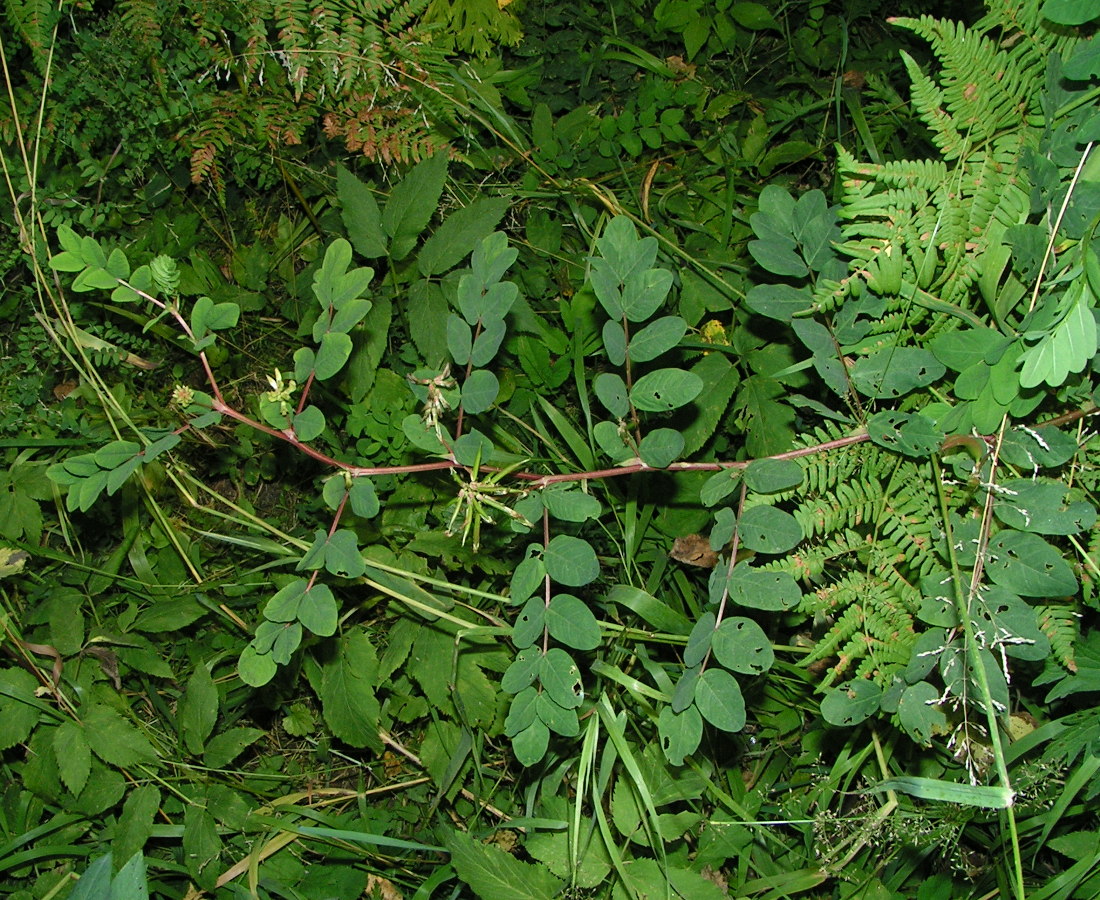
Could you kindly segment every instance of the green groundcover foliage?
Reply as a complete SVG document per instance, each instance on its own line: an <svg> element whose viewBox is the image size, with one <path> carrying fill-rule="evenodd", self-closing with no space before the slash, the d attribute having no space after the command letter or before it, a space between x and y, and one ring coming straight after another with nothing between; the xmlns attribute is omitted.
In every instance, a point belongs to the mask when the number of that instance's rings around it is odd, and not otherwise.
<svg viewBox="0 0 1100 900"><path fill-rule="evenodd" d="M0 225L0 599L0 891L17 900L468 898L1089 898L1100 897L1100 597L1098 311L1100 304L1100 9L1086 0L987 0L984 11L922 4L669 0L320 3L132 0L115 4L5 0L0 43L8 93L0 130L9 200Z"/></svg>

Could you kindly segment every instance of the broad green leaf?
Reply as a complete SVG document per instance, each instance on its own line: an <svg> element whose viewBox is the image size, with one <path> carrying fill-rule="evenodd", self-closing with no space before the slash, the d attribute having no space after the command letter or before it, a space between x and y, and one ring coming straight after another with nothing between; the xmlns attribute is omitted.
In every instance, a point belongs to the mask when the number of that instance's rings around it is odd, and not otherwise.
<svg viewBox="0 0 1100 900"><path fill-rule="evenodd" d="M277 665L269 653L261 653L250 643L241 653L238 662L238 675L244 683L252 687L260 687L270 682L277 672Z"/></svg>
<svg viewBox="0 0 1100 900"><path fill-rule="evenodd" d="M504 732L506 736L515 736L537 721L537 699L539 691L532 686L520 691L513 699L509 707L509 711L505 719Z"/></svg>
<svg viewBox="0 0 1100 900"><path fill-rule="evenodd" d="M887 347L857 361L850 371L851 383L864 395L873 399L896 399L918 388L932 384L944 375L946 368L930 351L911 347Z"/></svg>
<svg viewBox="0 0 1100 900"><path fill-rule="evenodd" d="M829 692L821 702L820 708L823 718L830 724L847 727L853 726L864 721L879 710L883 691L873 682L868 680L858 679L841 685Z"/></svg>
<svg viewBox="0 0 1100 900"><path fill-rule="evenodd" d="M529 647L541 638L545 628L545 615L546 605L543 599L536 596L527 601L517 616L513 625L512 640L516 647L521 649Z"/></svg>
<svg viewBox="0 0 1100 900"><path fill-rule="evenodd" d="M784 277L803 278L810 273L797 250L797 243L791 238L776 234L768 240L754 240L749 242L748 249L756 263L768 273Z"/></svg>
<svg viewBox="0 0 1100 900"><path fill-rule="evenodd" d="M447 319L446 333L448 351L456 365L464 367L469 363L473 344L473 334L471 326L461 317L454 313L449 313Z"/></svg>
<svg viewBox="0 0 1100 900"><path fill-rule="evenodd" d="M549 577L555 582L572 587L582 586L595 580L599 575L599 564L594 549L587 541L568 535L557 535L549 541L544 557L544 564Z"/></svg>
<svg viewBox="0 0 1100 900"><path fill-rule="evenodd" d="M472 274L466 274L460 279L457 299L460 312L472 327L479 321L486 321L504 318L517 298L519 291L518 286L512 282L500 282L485 286L478 283Z"/></svg>
<svg viewBox="0 0 1100 900"><path fill-rule="evenodd" d="M657 369L641 377L635 384L630 392L630 400L638 410L650 412L666 412L683 406L693 401L699 394L703 386L702 380L692 372L674 368Z"/></svg>
<svg viewBox="0 0 1100 900"><path fill-rule="evenodd" d="M135 442L127 441L114 441L102 447L94 453L94 459L99 466L106 469L111 469L124 464L141 451L141 446Z"/></svg>
<svg viewBox="0 0 1100 900"><path fill-rule="evenodd" d="M352 510L355 515L364 518L371 518L379 512L380 506L373 481L369 477L359 476L354 479L349 494L349 498Z"/></svg>
<svg viewBox="0 0 1100 900"><path fill-rule="evenodd" d="M383 750L378 733L380 708L374 692L376 687L378 663L374 648L364 630L354 629L340 637L335 651L317 662L319 673L315 675L309 670L311 683L321 699L324 718L335 736L354 747L368 747L379 753Z"/></svg>
<svg viewBox="0 0 1100 900"><path fill-rule="evenodd" d="M593 390L599 400L613 417L620 419L625 418L629 411L628 391L626 385L621 376L615 373L604 372L597 375L593 382Z"/></svg>
<svg viewBox="0 0 1100 900"><path fill-rule="evenodd" d="M539 675L542 662L542 651L535 647L529 647L520 651L513 662L509 665L501 679L501 690L511 694L517 694L534 684Z"/></svg>
<svg viewBox="0 0 1100 900"><path fill-rule="evenodd" d="M83 715L86 737L91 750L103 761L113 766L126 767L141 763L150 763L156 760L156 753L152 745L142 732L113 709L101 704L94 704Z"/></svg>
<svg viewBox="0 0 1100 900"><path fill-rule="evenodd" d="M53 731L52 742L59 777L67 789L74 795L79 795L87 783L91 768L91 753L84 727L78 723L71 720L67 720Z"/></svg>
<svg viewBox="0 0 1100 900"><path fill-rule="evenodd" d="M475 338L470 356L470 360L474 366L485 366L494 359L506 334L506 327L503 319L482 319L482 331Z"/></svg>
<svg viewBox="0 0 1100 900"><path fill-rule="evenodd" d="M742 545L747 549L770 554L781 554L795 547L803 538L802 528L792 514L770 506L758 506L746 510L737 524L737 528Z"/></svg>
<svg viewBox="0 0 1100 900"><path fill-rule="evenodd" d="M602 329L602 338L609 361L615 366L621 366L625 363L627 352L626 334L621 323L616 320L607 320Z"/></svg>
<svg viewBox="0 0 1100 900"><path fill-rule="evenodd" d="M628 353L632 362L647 362L667 352L679 344L687 330L687 323L680 316L667 316L655 320L643 328L630 339Z"/></svg>
<svg viewBox="0 0 1100 900"><path fill-rule="evenodd" d="M1080 372L1097 355L1097 326L1091 303L1091 293L1082 281L1078 281L1069 290L1077 295L1064 319L1047 334L1034 346L1026 350L1021 356L1022 367L1019 378L1020 387L1032 388L1044 383L1052 387L1057 387L1064 383L1069 374Z"/></svg>
<svg viewBox="0 0 1100 900"><path fill-rule="evenodd" d="M322 434L326 426L325 417L318 407L310 405L300 412L293 415L292 420L295 434L299 441L308 442L313 440Z"/></svg>
<svg viewBox="0 0 1100 900"><path fill-rule="evenodd" d="M538 671L539 682L555 703L566 709L574 709L581 704L584 694L583 685L577 665L567 652L559 648L550 648L540 661Z"/></svg>
<svg viewBox="0 0 1100 900"><path fill-rule="evenodd" d="M743 476L749 489L758 493L770 494L783 492L799 486L802 482L804 477L802 466L794 460L761 459L752 461L746 468Z"/></svg>
<svg viewBox="0 0 1100 900"><path fill-rule="evenodd" d="M1005 525L1013 529L1040 534L1075 534L1093 527L1097 517L1095 506L1085 500L1069 500L1072 495L1063 483L1020 478L1002 481L995 496L994 512Z"/></svg>
<svg viewBox="0 0 1100 900"><path fill-rule="evenodd" d="M664 302L673 284L673 274L669 270L658 268L646 270L632 274L623 285L621 302L624 316L632 322L643 322L649 319Z"/></svg>
<svg viewBox="0 0 1100 900"><path fill-rule="evenodd" d="M906 688L898 704L898 717L902 728L919 743L928 745L934 735L947 733L948 725L946 716L937 704L941 693L928 681L921 681Z"/></svg>
<svg viewBox="0 0 1100 900"><path fill-rule="evenodd" d="M566 883L555 877L544 867L523 862L493 845L484 844L457 830L451 830L445 842L451 854L451 863L462 882L469 886L481 900L552 900L559 895Z"/></svg>
<svg viewBox="0 0 1100 900"><path fill-rule="evenodd" d="M455 461L462 465L473 467L485 462L493 452L492 440L476 429L471 429L469 432L454 442L453 448Z"/></svg>
<svg viewBox="0 0 1100 900"><path fill-rule="evenodd" d="M695 705L706 720L721 730L729 732L739 732L746 724L746 714L744 700L738 683L727 671L712 666L701 674L695 688Z"/></svg>
<svg viewBox="0 0 1100 900"><path fill-rule="evenodd" d="M513 604L524 602L533 595L543 583L545 576L545 568L541 558L536 556L527 556L514 570L511 578L509 595Z"/></svg>
<svg viewBox="0 0 1100 900"><path fill-rule="evenodd" d="M504 198L482 198L450 214L429 236L417 256L417 267L424 277L438 276L452 268L475 249L482 240L490 234L503 217L511 202Z"/></svg>
<svg viewBox="0 0 1100 900"><path fill-rule="evenodd" d="M261 729L244 727L235 727L217 733L207 741L203 757L204 764L212 768L223 768L227 766L243 753L245 749L265 736L266 732Z"/></svg>
<svg viewBox="0 0 1100 900"><path fill-rule="evenodd" d="M740 483L741 475L740 470L730 468L717 472L708 478L700 490L700 500L704 506L711 507L719 503L736 490Z"/></svg>
<svg viewBox="0 0 1100 900"><path fill-rule="evenodd" d="M689 668L699 665L710 651L717 618L714 613L708 611L702 615L691 630L684 652L684 665Z"/></svg>
<svg viewBox="0 0 1100 900"><path fill-rule="evenodd" d="M813 303L811 291L808 287L798 288L788 284L764 284L751 287L745 296L745 305L751 310L761 315L789 323L795 314L803 312L811 308Z"/></svg>
<svg viewBox="0 0 1100 900"><path fill-rule="evenodd" d="M695 688L702 671L700 664L684 669L674 688L670 706L673 711L678 714L693 706L695 695ZM710 628L713 632L713 621Z"/></svg>
<svg viewBox="0 0 1100 900"><path fill-rule="evenodd" d="M600 629L596 617L580 599L570 594L558 594L552 598L551 602L545 613L546 628L554 639L571 648L582 651L595 649L600 643Z"/></svg>
<svg viewBox="0 0 1100 900"><path fill-rule="evenodd" d="M339 615L337 603L331 590L326 584L316 583L304 595L297 611L297 617L302 626L318 636L326 637L335 634Z"/></svg>
<svg viewBox="0 0 1100 900"><path fill-rule="evenodd" d="M480 414L490 409L496 401L500 388L499 381L493 372L483 369L475 369L462 385L462 404L465 411L470 414Z"/></svg>
<svg viewBox="0 0 1100 900"><path fill-rule="evenodd" d="M522 766L534 766L542 760L548 747L550 731L542 721L535 719L524 729L512 736L512 748L516 759Z"/></svg>
<svg viewBox="0 0 1100 900"><path fill-rule="evenodd" d="M1084 25L1100 17L1100 11L1088 0L1044 0L1041 15L1060 25L1073 26Z"/></svg>
<svg viewBox="0 0 1100 900"><path fill-rule="evenodd" d="M359 548L356 533L349 529L339 529L327 538L325 550L325 567L327 571L334 575L347 578L357 578L365 573L365 564Z"/></svg>
<svg viewBox="0 0 1100 900"><path fill-rule="evenodd" d="M767 7L763 4L746 0L746 2L734 2L729 9L729 15L740 25L751 30L772 29L778 31L782 30Z"/></svg>
<svg viewBox="0 0 1100 900"><path fill-rule="evenodd" d="M439 285L426 279L415 281L409 288L405 314L410 336L426 365L437 368L441 367L448 357L446 327L447 317L450 311L448 304Z"/></svg>
<svg viewBox="0 0 1100 900"><path fill-rule="evenodd" d="M723 620L714 633L712 639L712 649L715 659L729 670L748 675L759 675L771 668L774 661L774 653L766 634L755 621L742 617L731 617Z"/></svg>
<svg viewBox="0 0 1100 900"><path fill-rule="evenodd" d="M320 343L316 354L314 365L316 378L323 381L337 374L343 367L350 356L353 346L351 337L347 334L334 332L327 332L321 336Z"/></svg>
<svg viewBox="0 0 1100 900"><path fill-rule="evenodd" d="M658 720L658 732L663 752L670 763L675 766L682 766L686 757L695 752L701 742L702 734L702 718L696 706L692 705L680 713L675 713L670 706L662 708Z"/></svg>
<svg viewBox="0 0 1100 900"><path fill-rule="evenodd" d="M180 700L177 712L177 720L181 736L189 754L198 755L203 752L206 740L212 732L217 718L219 706L219 695L210 673L205 664L199 662L187 683L184 693Z"/></svg>
<svg viewBox="0 0 1100 900"><path fill-rule="evenodd" d="M684 449L684 438L679 431L668 428L659 428L651 431L644 436L639 446L639 455L644 464L652 468L662 469L679 459Z"/></svg>
<svg viewBox="0 0 1100 900"><path fill-rule="evenodd" d="M536 698L536 709L539 720L545 724L549 730L564 737L574 737L579 734L579 721L576 711L571 708L565 708L555 702L547 691L542 691Z"/></svg>
<svg viewBox="0 0 1100 900"><path fill-rule="evenodd" d="M381 214L373 193L366 185L342 166L337 166L337 193L341 206L341 215L349 237L357 252L363 257L371 259L385 256L387 252L387 239L381 223Z"/></svg>
<svg viewBox="0 0 1100 900"><path fill-rule="evenodd" d="M984 585L971 607L974 631L991 644L1007 638L1002 645L1004 652L1010 657L1041 662L1051 654L1050 639L1040 630L1037 610L1009 591L997 585Z"/></svg>
<svg viewBox="0 0 1100 900"><path fill-rule="evenodd" d="M911 413L891 410L876 414L868 421L867 428L871 440L880 446L890 450L894 450L914 458L926 458L939 451L946 436L930 419L918 413Z"/></svg>
<svg viewBox="0 0 1100 900"><path fill-rule="evenodd" d="M268 620L276 622L290 622L296 620L300 603L308 587L308 581L304 579L297 579L282 587L268 602L264 608L264 615Z"/></svg>
<svg viewBox="0 0 1100 900"><path fill-rule="evenodd" d="M439 203L447 173L448 158L446 152L439 152L417 164L391 192L381 216L382 231L390 238L390 255L396 262L404 259L415 246L421 234L429 223Z"/></svg>
<svg viewBox="0 0 1100 900"><path fill-rule="evenodd" d="M497 231L487 235L477 246L471 256L471 270L474 277L482 286L488 287L497 283L518 257L518 249L509 246L506 233ZM508 308L490 308L490 314L501 317L507 313Z"/></svg>
<svg viewBox="0 0 1100 900"><path fill-rule="evenodd" d="M583 522L589 519L598 518L602 509L601 505L598 499L582 490L575 488L566 489L551 487L542 492L543 503L552 516L562 521L575 522Z"/></svg>
<svg viewBox="0 0 1100 900"><path fill-rule="evenodd" d="M986 571L993 582L1019 595L1033 597L1054 597L1075 595L1079 585L1070 566L1056 549L1038 535L1009 530L1005 530L994 536L989 544L986 566Z"/></svg>
<svg viewBox="0 0 1100 900"><path fill-rule="evenodd" d="M626 282L632 275L650 268L656 260L658 245L656 238L650 237L639 239L633 222L627 216L616 216L608 224L600 238L596 242L597 250L610 269L617 277L620 282Z"/></svg>

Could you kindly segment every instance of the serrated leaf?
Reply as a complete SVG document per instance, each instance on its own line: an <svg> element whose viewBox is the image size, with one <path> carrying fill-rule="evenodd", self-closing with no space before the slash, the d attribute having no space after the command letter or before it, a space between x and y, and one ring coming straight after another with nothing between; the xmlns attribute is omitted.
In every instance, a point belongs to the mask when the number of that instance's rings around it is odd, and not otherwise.
<svg viewBox="0 0 1100 900"><path fill-rule="evenodd" d="M128 860L140 853L151 836L154 823L154 818L160 806L161 796L159 790L153 785L147 784L134 787L128 793L116 826L111 846L115 858ZM132 895L119 893L112 896L127 897Z"/></svg>
<svg viewBox="0 0 1100 900"><path fill-rule="evenodd" d="M203 759L205 765L211 768L222 768L233 762L249 746L265 736L266 732L258 728L236 727L217 733L206 744Z"/></svg>
<svg viewBox="0 0 1100 900"><path fill-rule="evenodd" d="M80 794L87 783L91 768L91 752L84 729L80 724L71 720L67 720L53 731L52 744L60 778L65 787L75 796Z"/></svg>
<svg viewBox="0 0 1100 900"><path fill-rule="evenodd" d="M417 255L417 267L424 277L435 277L451 269L475 249L478 244L490 234L503 217L510 204L509 200L502 198L481 198L447 216L428 238Z"/></svg>
<svg viewBox="0 0 1100 900"><path fill-rule="evenodd" d="M544 564L547 572L553 581L572 587L582 586L595 580L599 575L599 563L594 550L587 541L568 535L557 535L549 541L544 556Z"/></svg>
<svg viewBox="0 0 1100 900"><path fill-rule="evenodd" d="M341 216L349 237L357 252L363 257L371 259L385 256L387 252L387 239L381 224L381 213L374 195L365 184L348 171L344 166L337 166L337 193L341 206Z"/></svg>
<svg viewBox="0 0 1100 900"><path fill-rule="evenodd" d="M156 761L156 753L152 745L142 732L111 708L101 704L94 704L83 715L87 741L93 753L109 765L124 767Z"/></svg>
<svg viewBox="0 0 1100 900"><path fill-rule="evenodd" d="M204 664L200 662L190 677L178 707L177 718L181 736L188 752L195 756L203 752L206 740L212 732L218 715L219 701L218 691L213 681L211 674Z"/></svg>
<svg viewBox="0 0 1100 900"><path fill-rule="evenodd" d="M437 207L447 175L448 158L446 152L439 152L414 166L400 183L396 185L391 192L381 216L381 228L390 239L390 256L397 261L404 259L417 243L419 237L430 221Z"/></svg>
<svg viewBox="0 0 1100 900"><path fill-rule="evenodd" d="M361 630L353 630L341 637L334 652L318 663L319 677L311 681L321 700L324 718L335 736L354 747L368 747L380 753L383 747L377 731L381 711L375 695L378 661L374 648L365 632Z"/></svg>
<svg viewBox="0 0 1100 900"><path fill-rule="evenodd" d="M569 594L559 594L553 597L545 615L546 628L554 639L573 649L585 651L595 649L600 643L601 636L598 621L586 604L578 598Z"/></svg>
<svg viewBox="0 0 1100 900"><path fill-rule="evenodd" d="M695 686L695 705L703 717L713 725L723 731L734 732L740 731L746 723L746 714L744 701L738 682L725 670L713 667L703 672Z"/></svg>

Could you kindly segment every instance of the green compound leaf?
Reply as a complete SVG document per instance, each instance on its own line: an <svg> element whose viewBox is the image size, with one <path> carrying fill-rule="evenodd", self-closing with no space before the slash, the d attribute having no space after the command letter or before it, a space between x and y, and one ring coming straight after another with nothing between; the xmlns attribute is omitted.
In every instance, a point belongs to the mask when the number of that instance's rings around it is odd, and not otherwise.
<svg viewBox="0 0 1100 900"><path fill-rule="evenodd" d="M602 328L602 335L605 348L609 361L616 366L621 366L625 363L627 351L625 331L619 321L609 319Z"/></svg>
<svg viewBox="0 0 1100 900"><path fill-rule="evenodd" d="M774 661L774 653L766 634L755 621L742 617L732 617L724 620L713 633L712 648L715 659L729 670L748 675L759 675L771 668Z"/></svg>
<svg viewBox="0 0 1100 900"><path fill-rule="evenodd" d="M315 377L322 381L332 377L342 369L350 356L353 346L351 338L348 334L331 331L321 336L319 345L314 362Z"/></svg>
<svg viewBox="0 0 1100 900"><path fill-rule="evenodd" d="M634 362L644 362L649 361L676 347L686 334L688 324L679 316L667 316L655 320L641 330L631 338L628 351L630 359Z"/></svg>
<svg viewBox="0 0 1100 900"><path fill-rule="evenodd" d="M605 372L597 375L593 382L593 389L597 397L612 416L621 419L625 418L629 411L628 391L625 382L618 374Z"/></svg>
<svg viewBox="0 0 1100 900"><path fill-rule="evenodd" d="M710 650L716 623L716 615L712 612L705 612L691 630L684 653L684 663L689 669L700 664Z"/></svg>
<svg viewBox="0 0 1100 900"><path fill-rule="evenodd" d="M461 317L454 313L450 313L447 318L447 343L448 351L456 365L465 366L469 363L473 344L473 334L471 326Z"/></svg>
<svg viewBox="0 0 1100 900"><path fill-rule="evenodd" d="M317 406L309 405L301 412L293 415L292 420L295 434L299 441L306 442L312 441L323 433L326 425L325 418L322 412Z"/></svg>
<svg viewBox="0 0 1100 900"><path fill-rule="evenodd" d="M905 689L898 703L898 715L901 726L913 739L922 744L929 744L933 735L947 733L947 719L945 714L936 704L940 695L936 688L928 682L921 681Z"/></svg>
<svg viewBox="0 0 1100 900"><path fill-rule="evenodd" d="M998 533L989 543L986 571L993 582L1016 594L1033 597L1056 597L1077 594L1078 583L1071 568L1058 551L1038 535L1009 530Z"/></svg>
<svg viewBox="0 0 1100 900"><path fill-rule="evenodd" d="M673 273L667 269L654 268L632 274L625 282L622 289L621 302L624 316L632 322L643 322L650 318L664 302L673 284Z"/></svg>
<svg viewBox="0 0 1100 900"><path fill-rule="evenodd" d="M270 682L277 672L278 668L270 653L261 653L250 643L242 652L238 660L238 675L245 684L254 687L260 687Z"/></svg>
<svg viewBox="0 0 1100 900"><path fill-rule="evenodd" d="M546 574L542 559L536 556L528 556L514 569L510 584L510 597L513 605L527 600L543 583Z"/></svg>
<svg viewBox="0 0 1100 900"><path fill-rule="evenodd" d="M709 477L700 490L700 500L704 506L711 507L725 499L738 487L741 477L741 471L734 469L726 469L715 473Z"/></svg>
<svg viewBox="0 0 1100 900"><path fill-rule="evenodd" d="M505 720L504 731L505 735L512 737L524 730L537 720L537 707L536 703L539 692L536 687L532 686L520 691L512 700Z"/></svg>
<svg viewBox="0 0 1100 900"><path fill-rule="evenodd" d="M793 515L771 506L759 506L746 510L737 524L742 546L747 549L769 554L777 554L784 553L797 545L804 538L801 527Z"/></svg>
<svg viewBox="0 0 1100 900"><path fill-rule="evenodd" d="M348 529L340 529L327 538L324 554L324 564L327 571L334 575L349 578L356 578L364 574L366 567L359 549L355 532Z"/></svg>
<svg viewBox="0 0 1100 900"><path fill-rule="evenodd" d="M700 676L695 688L695 705L706 720L721 730L729 732L739 732L746 724L746 714L744 700L738 683L726 670L717 668L709 668Z"/></svg>
<svg viewBox="0 0 1100 900"><path fill-rule="evenodd" d="M275 622L291 622L297 619L299 605L307 590L309 582L305 579L299 579L289 583L278 591L265 605L263 613L266 619Z"/></svg>
<svg viewBox="0 0 1100 900"><path fill-rule="evenodd" d="M802 483L804 476L802 466L793 460L763 459L753 461L745 468L743 477L749 489L755 492L767 494L778 493L797 487ZM736 480L737 473L731 470L724 473L717 473Z"/></svg>
<svg viewBox="0 0 1100 900"><path fill-rule="evenodd" d="M354 479L349 494L349 498L353 513L357 516L365 518L371 518L379 512L380 506L373 482L369 477L359 476Z"/></svg>
<svg viewBox="0 0 1100 900"><path fill-rule="evenodd" d="M113 441L98 449L93 455L96 464L105 469L111 469L124 464L141 451L141 447L137 443L129 441Z"/></svg>
<svg viewBox="0 0 1100 900"><path fill-rule="evenodd" d="M547 572L553 581L572 587L583 586L595 580L599 575L599 563L594 550L587 541L568 535L556 535L548 544L544 557L544 564Z"/></svg>
<svg viewBox="0 0 1100 900"><path fill-rule="evenodd" d="M667 428L658 428L645 435L639 446L639 455L644 464L652 468L663 469L678 459L684 450L685 443L682 434L678 431Z"/></svg>
<svg viewBox="0 0 1100 900"><path fill-rule="evenodd" d="M82 709L84 727L89 747L95 755L110 765L126 767L141 763L150 763L156 759L156 752L153 746L141 731L113 709L101 704L94 704L86 712Z"/></svg>
<svg viewBox="0 0 1100 900"><path fill-rule="evenodd" d="M542 662L542 653L537 647L528 647L519 652L504 674L501 680L501 689L507 693L518 694L533 684L538 676Z"/></svg>
<svg viewBox="0 0 1100 900"><path fill-rule="evenodd" d="M602 509L600 502L593 496L579 489L571 488L550 487L543 491L542 497L545 507L553 517L562 521L574 522L578 523L591 519L598 518Z"/></svg>
<svg viewBox="0 0 1100 900"><path fill-rule="evenodd" d="M579 732L579 721L576 710L564 708L551 699L549 693L544 691L539 694L536 699L536 708L539 719L552 731L564 737L575 737Z"/></svg>
<svg viewBox="0 0 1100 900"><path fill-rule="evenodd" d="M541 660L538 669L539 682L554 702L565 709L574 709L580 706L584 696L583 685L577 665L567 652L559 648L551 648Z"/></svg>
<svg viewBox="0 0 1100 900"><path fill-rule="evenodd" d="M675 713L670 706L662 708L658 721L658 732L662 749L670 764L677 766L683 765L685 757L695 752L701 742L703 726L702 718L696 706L692 705L680 713Z"/></svg>
<svg viewBox="0 0 1100 900"><path fill-rule="evenodd" d="M326 637L335 634L338 621L338 606L331 589L325 584L316 583L302 597L297 612L297 617L302 626L318 636Z"/></svg>
<svg viewBox="0 0 1100 900"><path fill-rule="evenodd" d="M666 412L683 406L693 401L699 394L703 386L702 380L694 373L675 368L656 369L638 380L630 392L630 400L637 409L649 412Z"/></svg>
<svg viewBox="0 0 1100 900"><path fill-rule="evenodd" d="M585 651L594 649L599 646L601 634L597 619L588 607L578 598L569 594L557 594L552 600L545 614L546 628L554 639L573 649Z"/></svg>
<svg viewBox="0 0 1100 900"><path fill-rule="evenodd" d="M506 330L505 320L501 319L482 319L482 332L474 340L470 358L471 363L475 366L485 366L495 357L505 336Z"/></svg>
<svg viewBox="0 0 1100 900"><path fill-rule="evenodd" d="M820 708L823 718L831 724L848 727L861 723L879 710L883 693L876 683L866 680L858 679L842 684L833 690L822 700Z"/></svg>
<svg viewBox="0 0 1100 900"><path fill-rule="evenodd" d="M542 636L545 626L545 603L540 597L533 597L524 606L517 617L513 626L512 640L516 647L521 649L529 647Z"/></svg>
<svg viewBox="0 0 1100 900"><path fill-rule="evenodd" d="M544 723L536 718L524 729L512 736L512 748L518 762L525 766L533 766L542 760L548 747L550 732ZM504 897L514 897L514 893L500 895Z"/></svg>
<svg viewBox="0 0 1100 900"><path fill-rule="evenodd" d="M495 402L499 392L499 381L493 372L482 369L473 371L463 384L462 389L462 404L466 412L470 414L479 414L490 409Z"/></svg>
<svg viewBox="0 0 1100 900"><path fill-rule="evenodd" d="M867 428L869 436L873 442L889 450L893 450L914 458L926 458L937 452L941 447L946 435L931 420L921 414L895 411L887 411L875 415L868 422Z"/></svg>

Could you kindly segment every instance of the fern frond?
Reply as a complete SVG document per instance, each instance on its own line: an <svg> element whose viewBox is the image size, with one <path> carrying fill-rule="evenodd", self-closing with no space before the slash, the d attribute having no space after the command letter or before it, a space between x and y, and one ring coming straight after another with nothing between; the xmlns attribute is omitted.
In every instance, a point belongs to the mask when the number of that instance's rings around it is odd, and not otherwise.
<svg viewBox="0 0 1100 900"><path fill-rule="evenodd" d="M30 52L36 67L41 74L45 74L49 50L60 14L60 5L54 0L4 0L6 17L14 32L18 34Z"/></svg>
<svg viewBox="0 0 1100 900"><path fill-rule="evenodd" d="M1040 629L1050 640L1052 651L1059 663L1071 672L1077 672L1077 667L1074 656L1074 646L1079 634L1079 613L1075 604L1057 604L1037 605L1036 611Z"/></svg>

